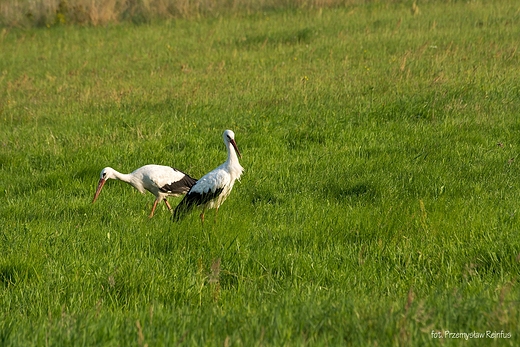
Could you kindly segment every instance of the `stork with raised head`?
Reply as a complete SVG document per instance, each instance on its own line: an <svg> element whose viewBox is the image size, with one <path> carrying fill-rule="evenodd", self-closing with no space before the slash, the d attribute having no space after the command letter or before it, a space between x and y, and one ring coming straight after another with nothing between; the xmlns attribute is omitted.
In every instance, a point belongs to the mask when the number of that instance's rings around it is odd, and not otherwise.
<svg viewBox="0 0 520 347"><path fill-rule="evenodd" d="M172 167L159 165L145 165L128 174L124 174L117 171L110 167L106 167L101 171L100 178L92 203L96 201L104 185L108 179L116 179L128 183L142 193L148 191L156 196L149 218L153 217L157 204L163 199L169 210L173 210L167 200L167 196L179 196L188 192L191 187L195 184L197 180L184 173Z"/></svg>
<svg viewBox="0 0 520 347"><path fill-rule="evenodd" d="M203 224L204 221L204 214L206 209L216 208L217 213L220 206L230 193L233 187L235 180L239 179L244 169L240 164L238 158L241 154L235 141L235 135L233 131L229 130L225 130L223 134L223 140L226 147L228 155L226 162L207 174L197 181L181 201L174 211L173 216L173 221L178 221L185 215L196 207L200 207L202 210L200 217Z"/></svg>

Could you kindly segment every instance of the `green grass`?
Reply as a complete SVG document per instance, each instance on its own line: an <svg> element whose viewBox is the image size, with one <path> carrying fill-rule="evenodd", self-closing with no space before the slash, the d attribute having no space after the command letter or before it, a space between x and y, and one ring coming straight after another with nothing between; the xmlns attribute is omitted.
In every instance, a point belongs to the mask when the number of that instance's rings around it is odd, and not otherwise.
<svg viewBox="0 0 520 347"><path fill-rule="evenodd" d="M103 27L55 27L48 29L3 30L0 37L0 255L0 344L7 346L47 345L154 346L189 345L298 345L419 346L458 345L510 346L519 345L520 245L518 206L520 72L519 67L520 8L514 1L419 2L420 13L412 16L409 3L377 3L331 9L282 11L171 21L138 26L125 24ZM198 178L226 159L220 133L227 128L234 129L246 172L218 213L218 223L210 211L203 229L196 213L175 225L163 204L153 219L147 219L154 196L141 194L122 182L108 182L96 204L91 203L100 170L107 165L125 173L148 163L172 165ZM487 338L469 341L432 338L432 331L511 333L511 338Z"/></svg>

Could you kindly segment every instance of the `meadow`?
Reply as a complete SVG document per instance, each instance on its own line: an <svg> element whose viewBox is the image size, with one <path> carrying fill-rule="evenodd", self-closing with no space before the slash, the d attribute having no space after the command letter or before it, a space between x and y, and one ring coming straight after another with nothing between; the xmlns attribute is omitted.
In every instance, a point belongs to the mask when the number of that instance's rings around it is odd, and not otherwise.
<svg viewBox="0 0 520 347"><path fill-rule="evenodd" d="M47 27L0 27L0 346L336 346L514 346L520 344L520 235L519 231L520 73L519 65L520 7L514 0L484 1L377 2L348 3L344 6L273 9L151 21L143 23L122 22L100 26L54 25ZM149 163L171 165L199 178L227 158L221 135L224 129L234 129L245 173L217 214L209 210L203 227L196 212L176 224L163 203L151 220L147 217L154 199L121 182L109 181L95 204L91 203L101 169L108 166L125 173ZM174 207L181 198L168 199Z"/></svg>

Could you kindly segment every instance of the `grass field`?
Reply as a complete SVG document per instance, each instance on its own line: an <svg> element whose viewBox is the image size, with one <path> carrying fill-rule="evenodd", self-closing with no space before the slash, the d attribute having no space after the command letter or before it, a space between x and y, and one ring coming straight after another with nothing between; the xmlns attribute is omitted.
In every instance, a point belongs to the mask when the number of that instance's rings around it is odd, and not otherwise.
<svg viewBox="0 0 520 347"><path fill-rule="evenodd" d="M145 25L121 24L98 27L57 26L37 29L0 29L0 346L200 346L321 346L340 345L371 346L514 346L520 344L520 235L519 231L520 75L520 7L516 1L458 1L421 2L412 10L411 2L370 3L332 8L258 12L149 23ZM101 169L108 165L124 173L149 163L172 165L198 178L224 161L226 154L220 134L227 128L234 130L246 173L219 211L217 224L210 210L203 228L196 212L176 225L164 204L148 219L154 197L115 180L107 183L97 203L91 203ZM451 333L483 333L484 337L447 335Z"/></svg>

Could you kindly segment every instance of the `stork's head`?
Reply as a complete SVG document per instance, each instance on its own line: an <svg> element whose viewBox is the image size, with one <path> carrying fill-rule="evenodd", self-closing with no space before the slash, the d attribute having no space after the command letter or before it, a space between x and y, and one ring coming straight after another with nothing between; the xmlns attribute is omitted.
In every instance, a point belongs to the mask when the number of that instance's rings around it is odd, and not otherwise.
<svg viewBox="0 0 520 347"><path fill-rule="evenodd" d="M223 140L227 148L229 144L231 144L235 150L239 158L240 157L241 159L241 154L239 150L235 141L235 135L233 131L231 130L225 130L223 134Z"/></svg>
<svg viewBox="0 0 520 347"><path fill-rule="evenodd" d="M115 174L115 170L109 167L107 167L102 170L100 174L100 178L92 203L94 203L98 197L107 179L114 179L116 178Z"/></svg>

